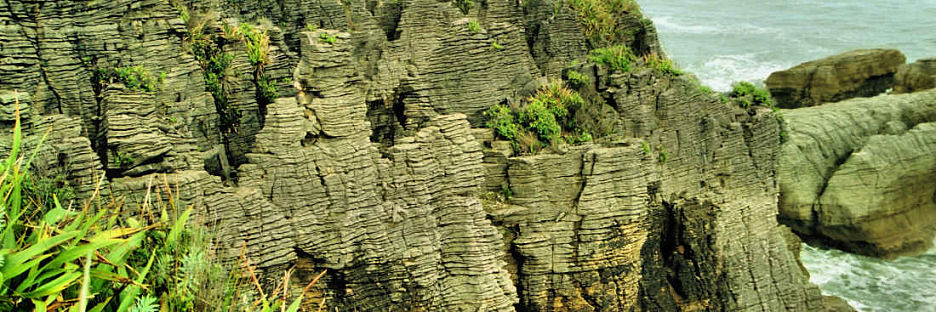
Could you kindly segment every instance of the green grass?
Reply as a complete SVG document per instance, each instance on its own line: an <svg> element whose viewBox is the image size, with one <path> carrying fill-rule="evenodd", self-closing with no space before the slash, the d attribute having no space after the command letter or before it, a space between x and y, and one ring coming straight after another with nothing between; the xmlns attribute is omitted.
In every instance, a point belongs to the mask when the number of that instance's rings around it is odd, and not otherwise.
<svg viewBox="0 0 936 312"><path fill-rule="evenodd" d="M321 33L319 39L317 40L321 43L327 43L331 45L333 45L337 43L337 38L333 35L326 33Z"/></svg>
<svg viewBox="0 0 936 312"><path fill-rule="evenodd" d="M764 88L760 88L749 82L742 81L732 85L732 90L729 94L729 99L735 102L739 106L743 108L748 108L751 106L755 106L773 107L773 105L769 91Z"/></svg>
<svg viewBox="0 0 936 312"><path fill-rule="evenodd" d="M128 66L109 69L98 69L94 78L101 87L118 82L124 84L128 89L136 91L155 92L159 90L162 80L166 76L161 74L159 81L153 78L148 70L140 66Z"/></svg>
<svg viewBox="0 0 936 312"><path fill-rule="evenodd" d="M627 72L631 70L631 63L636 60L636 58L627 46L620 45L610 46L612 47L594 49L589 52L588 60L599 65L608 67L610 70L615 71Z"/></svg>
<svg viewBox="0 0 936 312"><path fill-rule="evenodd" d="M500 44L498 39L496 38L495 38L491 40L491 49L496 51L503 50L504 48L504 46Z"/></svg>
<svg viewBox="0 0 936 312"><path fill-rule="evenodd" d="M545 146L557 143L561 141L573 144L592 141L592 134L577 128L571 115L570 109L574 110L584 106L584 99L576 92L565 87L561 81L555 81L544 86L517 107L499 104L488 109L484 114L487 119L486 126L493 129L497 137L503 139L511 141L516 153L533 153Z"/></svg>
<svg viewBox="0 0 936 312"><path fill-rule="evenodd" d="M644 58L646 66L652 68L658 72L669 75L678 76L682 74L682 71L676 67L672 60L664 58L654 53L654 54L645 55Z"/></svg>
<svg viewBox="0 0 936 312"><path fill-rule="evenodd" d="M481 28L477 21L469 21L467 24L468 31L472 33L472 34L480 32Z"/></svg>
<svg viewBox="0 0 936 312"><path fill-rule="evenodd" d="M585 31L585 35L595 41L606 40L614 43L621 35L624 30L618 23L618 18L627 15L641 16L639 8L635 0L568 0L567 2L575 14Z"/></svg>

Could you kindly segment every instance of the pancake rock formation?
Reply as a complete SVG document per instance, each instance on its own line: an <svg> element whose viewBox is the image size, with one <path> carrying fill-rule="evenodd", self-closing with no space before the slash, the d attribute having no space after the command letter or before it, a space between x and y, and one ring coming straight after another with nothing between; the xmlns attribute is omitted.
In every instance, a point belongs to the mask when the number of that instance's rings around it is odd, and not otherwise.
<svg viewBox="0 0 936 312"><path fill-rule="evenodd" d="M34 165L37 175L62 176L80 200L88 198L100 182L106 194L124 197L128 211L159 195L146 192L155 183L178 185L178 198L216 226L220 258L236 261L243 254L269 282L294 266L293 285L305 285L317 272L328 271L305 300L314 308L323 300L330 311L814 311L824 309L826 301L798 263L797 245L777 219L780 126L770 109L728 107L686 76L645 66L662 55L652 21L643 18L634 2L599 7L600 27L581 19L588 16L579 2L549 1L318 0L246 1L7 1L0 4L0 123L12 128L13 103L19 101L28 138L53 128ZM508 143L495 138L482 112L495 105L520 103L546 80L568 76L571 68L580 74L578 91L584 98L597 141L531 155L515 156ZM634 53L633 63L610 68L595 61L592 50L611 46ZM933 130L901 119L910 131L897 134L909 146ZM900 98L910 105L934 94L921 93ZM509 189L510 196L496 201L489 192ZM829 196L832 204L847 205L846 198ZM878 164L869 158L860 165Z"/></svg>

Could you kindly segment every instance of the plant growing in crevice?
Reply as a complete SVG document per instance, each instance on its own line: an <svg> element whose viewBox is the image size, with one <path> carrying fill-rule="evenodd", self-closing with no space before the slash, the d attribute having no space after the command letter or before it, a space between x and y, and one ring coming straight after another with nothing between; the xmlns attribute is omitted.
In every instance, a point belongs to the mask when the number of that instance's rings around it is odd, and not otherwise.
<svg viewBox="0 0 936 312"><path fill-rule="evenodd" d="M658 150L659 154L659 162L662 164L666 164L668 160L668 155L664 146L661 145Z"/></svg>
<svg viewBox="0 0 936 312"><path fill-rule="evenodd" d="M491 41L491 49L497 51L505 49L503 48L505 47L501 44L500 43L498 38L493 38Z"/></svg>
<svg viewBox="0 0 936 312"><path fill-rule="evenodd" d="M333 35L326 33L320 33L320 35L318 41L320 43L327 43L331 45L333 45L337 43L337 37Z"/></svg>
<svg viewBox="0 0 936 312"><path fill-rule="evenodd" d="M601 40L614 41L627 29L618 24L618 19L623 16L629 14L641 17L639 7L635 0L567 0L568 4L575 14L585 31L586 36L596 42Z"/></svg>
<svg viewBox="0 0 936 312"><path fill-rule="evenodd" d="M476 21L470 21L467 23L467 27L470 33L471 32L473 34L480 32L481 28L478 22Z"/></svg>
<svg viewBox="0 0 936 312"><path fill-rule="evenodd" d="M162 80L166 77L163 73L159 80L153 79L149 71L141 66L127 66L108 69L98 69L94 77L97 83L102 89L107 85L118 82L123 84L131 90L136 91L154 92L159 90Z"/></svg>
<svg viewBox="0 0 936 312"><path fill-rule="evenodd" d="M566 73L566 77L572 86L576 88L579 88L588 84L590 81L589 77L586 75L574 70L568 70Z"/></svg>
<svg viewBox="0 0 936 312"><path fill-rule="evenodd" d="M588 60L601 66L605 66L612 71L616 71L627 72L631 70L631 64L637 59L627 46L621 45L616 45L605 48L592 49L589 53Z"/></svg>
<svg viewBox="0 0 936 312"><path fill-rule="evenodd" d="M761 88L749 82L744 81L732 84L732 90L727 97L739 106L743 108L748 108L753 105L772 108L773 106L769 91L763 88Z"/></svg>
<svg viewBox="0 0 936 312"><path fill-rule="evenodd" d="M677 68L672 61L672 60L664 58L655 53L653 53L643 56L646 66L647 66L661 73L666 74L677 76L681 75L682 71Z"/></svg>
<svg viewBox="0 0 936 312"><path fill-rule="evenodd" d="M562 82L557 80L541 88L533 95L529 97L519 106L510 106L503 104L496 105L488 109L484 114L487 118L486 126L495 130L497 137L511 141L514 148L515 153L532 154L545 147L562 141L568 143L579 143L593 140L591 134L586 131L577 128L571 116L570 110L576 110L584 105L584 100L578 93L567 88Z"/></svg>

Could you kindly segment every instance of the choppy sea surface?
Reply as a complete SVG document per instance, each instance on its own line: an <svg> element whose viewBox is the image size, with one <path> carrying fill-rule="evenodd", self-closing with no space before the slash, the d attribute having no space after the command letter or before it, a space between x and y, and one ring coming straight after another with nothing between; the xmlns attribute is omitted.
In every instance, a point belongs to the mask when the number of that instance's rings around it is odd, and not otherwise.
<svg viewBox="0 0 936 312"><path fill-rule="evenodd" d="M791 67L803 62L855 49L868 48L894 48L903 52L909 61L936 56L936 0L785 0L767 1L735 0L638 0L646 16L654 21L666 53L682 68L697 75L703 83L717 90L728 90L734 81L763 81L771 72ZM936 247L922 255L889 261L854 255L836 250L826 250L803 245L801 260L811 274L810 280L819 286L824 294L842 297L860 311L936 311Z"/></svg>
<svg viewBox="0 0 936 312"><path fill-rule="evenodd" d="M733 82L742 80L751 81L763 80L772 72L807 61L858 48L895 48L901 50L911 61L919 58L936 57L936 0L786 0L764 1L739 0L637 0L646 15L654 21L665 50L681 68L695 73L703 81L715 90L728 90Z"/></svg>

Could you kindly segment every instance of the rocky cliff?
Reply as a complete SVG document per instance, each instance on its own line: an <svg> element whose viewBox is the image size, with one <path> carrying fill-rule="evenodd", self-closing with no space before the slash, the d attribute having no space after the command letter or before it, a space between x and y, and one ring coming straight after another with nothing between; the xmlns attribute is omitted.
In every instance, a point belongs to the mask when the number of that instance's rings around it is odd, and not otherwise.
<svg viewBox="0 0 936 312"><path fill-rule="evenodd" d="M307 282L313 272L329 269L309 302L322 301L336 310L557 311L704 310L809 311L823 308L820 293L807 279L776 220L778 189L775 179L780 127L769 109L727 107L687 77L639 66L628 71L610 70L588 59L589 50L619 44L639 55L662 55L652 25L632 2L470 1L441 2L420 0L378 1L111 1L6 1L0 4L0 100L0 120L9 127L14 99L19 100L27 126L34 137L52 127L50 143L43 144L36 170L74 187L78 198L86 198L99 182L108 194L125 197L130 208L164 194L146 192L155 180L178 186L175 194L219 227L220 253L231 260L243 253L269 278L294 265L296 282ZM483 126L483 111L498 103L519 103L547 77L556 79L572 67L590 78L580 89L602 124L595 143L557 148L537 155L515 156ZM508 198L492 199L491 190L510 190Z"/></svg>

